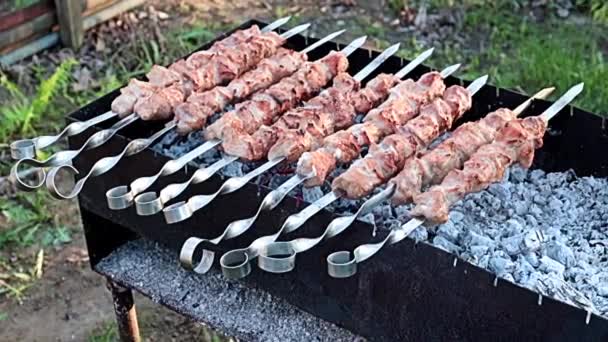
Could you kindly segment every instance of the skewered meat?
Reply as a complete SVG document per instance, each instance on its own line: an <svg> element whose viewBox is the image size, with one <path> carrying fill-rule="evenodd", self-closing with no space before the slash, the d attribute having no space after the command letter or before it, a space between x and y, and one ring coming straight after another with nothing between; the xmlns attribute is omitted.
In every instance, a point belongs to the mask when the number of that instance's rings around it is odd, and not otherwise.
<svg viewBox="0 0 608 342"><path fill-rule="evenodd" d="M334 110L331 106L324 110L331 116L335 123L330 129L322 132L310 129L311 125L304 123L305 127L294 129L286 130L272 147L268 150L268 159L285 158L289 162L295 161L305 152L318 148L323 142L323 138L336 131L344 129L352 125L357 113L365 113L377 105L388 96L391 87L399 81L393 75L381 74L368 83L365 88L355 92L352 91L345 94L348 95L343 99L338 96L333 96L334 100L338 105ZM357 110L357 105L363 111L361 112Z"/></svg>
<svg viewBox="0 0 608 342"><path fill-rule="evenodd" d="M241 100L250 95L275 83L281 79L292 74L305 63L308 55L281 48L276 54L261 61L256 68L245 73L231 82L226 87L216 87L210 90L191 94L186 101L175 108L175 118L178 124L177 128L179 133L183 134L195 130L203 128L206 124L207 120L212 114L221 110L230 103Z"/></svg>
<svg viewBox="0 0 608 342"><path fill-rule="evenodd" d="M351 123L355 115L352 97L359 88L360 83L347 73L340 73L334 79L333 86L325 90L319 95L297 108L288 111L270 126L263 125L252 135L237 133L237 134L225 136L222 146L226 153L248 160L258 160L263 158L267 155L269 150L278 139L285 136L289 136L294 139L304 134L314 137L322 137L332 132L336 127L343 128ZM312 144L314 139L310 138L308 143Z"/></svg>
<svg viewBox="0 0 608 342"><path fill-rule="evenodd" d="M502 108L487 115L479 121L466 123L456 129L449 138L430 151L418 158L414 157L408 159L400 173L389 181L397 187L391 201L397 205L411 202L415 196L419 194L424 186L440 182L450 170L461 168L465 161L480 147L493 141L498 131L510 121L517 117L516 113L506 108Z"/></svg>
<svg viewBox="0 0 608 342"><path fill-rule="evenodd" d="M404 126L399 128L399 132L386 137L380 144L371 146L370 151L365 157L357 161L345 172L336 178L332 184L333 190L342 193L345 197L353 199L359 198L369 194L376 187L395 175L404 165L406 159L413 155L428 144L442 133L451 127L453 122L462 116L471 106L471 95L465 88L458 86L452 86L445 91L443 98L437 98L421 108L420 115L410 121Z"/></svg>
<svg viewBox="0 0 608 342"><path fill-rule="evenodd" d="M505 170L514 163L518 162L524 167L530 167L534 156L534 150L541 147L543 143L543 138L547 125L546 121L540 117L530 117L509 121L499 132L494 142L484 145L478 149L464 165L463 169L450 171L441 184L432 187L426 192L415 196L416 207L412 211L412 216L421 216L432 222L438 223L447 222L450 206L455 203L469 193L480 191L488 187L491 183L499 181L504 177Z"/></svg>
<svg viewBox="0 0 608 342"><path fill-rule="evenodd" d="M150 94L141 92L139 88L144 88L151 92L155 91L160 87L165 87L180 80L178 69L187 63L191 66L187 68L197 68L206 64L208 60L219 52L232 48L250 37L261 34L260 28L255 25L247 29L237 31L226 38L215 43L207 50L193 53L187 60L181 60L175 63L168 68L155 65L147 75L149 82L145 82L132 79L127 86L121 89L121 94L111 104L112 111L123 117L131 113L138 98L148 96Z"/></svg>
<svg viewBox="0 0 608 342"><path fill-rule="evenodd" d="M266 89L253 95L250 100L238 104L234 110L227 113L207 128L204 133L206 139L223 139L225 135L237 134L253 134L261 125L269 125L279 115L292 108L299 102L310 98L339 73L345 71L348 67L348 60L343 53L334 51L317 61L305 63L297 72Z"/></svg>
<svg viewBox="0 0 608 342"><path fill-rule="evenodd" d="M138 79L131 79L126 87L124 87L120 90L121 94L111 104L112 111L123 117L131 113L138 98L152 95L157 88L149 83L137 80Z"/></svg>
<svg viewBox="0 0 608 342"><path fill-rule="evenodd" d="M253 67L262 59L275 53L279 47L286 40L272 31L258 36L251 37L237 47L215 55L203 66L199 68L187 68L180 72L181 81L174 84L170 94L166 94L167 88L161 88L153 95L138 99L134 109L144 120L157 119L162 119L170 116L173 111L174 105L168 108L166 102L159 101L158 97L165 99L181 99L176 102L167 103L176 105L183 102L192 90L204 91L231 80ZM182 92L178 97L176 91Z"/></svg>
<svg viewBox="0 0 608 342"><path fill-rule="evenodd" d="M442 94L446 88L439 73L432 72L424 75L417 81L407 80L400 83L391 89L388 99L378 107L370 111L363 123L354 125L347 130L337 132L325 138L320 149L304 153L298 163L297 173L301 175L308 175L314 172L315 176L307 181L306 186L320 186L335 168L337 163L347 163L358 157L364 147L378 142L385 136L394 132L399 127L416 115L421 104L425 103Z"/></svg>

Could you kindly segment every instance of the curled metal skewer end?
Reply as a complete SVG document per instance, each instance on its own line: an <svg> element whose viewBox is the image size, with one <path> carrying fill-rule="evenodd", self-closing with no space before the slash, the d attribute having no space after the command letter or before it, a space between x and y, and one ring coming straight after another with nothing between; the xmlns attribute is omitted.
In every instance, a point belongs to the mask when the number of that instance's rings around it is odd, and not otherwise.
<svg viewBox="0 0 608 342"><path fill-rule="evenodd" d="M46 186L51 195L55 198L61 200L73 199L79 194L82 189L84 182L80 181L75 182L73 187L68 193L64 193L59 189L57 177L62 170L66 170L73 176L79 174L79 171L71 165L67 164L66 165L62 165L52 168L48 173L46 179Z"/></svg>
<svg viewBox="0 0 608 342"><path fill-rule="evenodd" d="M22 139L12 142L10 145L11 155L12 159L17 160L28 158L32 158L32 159L36 157L36 145L33 139Z"/></svg>
<svg viewBox="0 0 608 342"><path fill-rule="evenodd" d="M118 210L125 209L131 206L133 202L133 197L130 191L128 186L124 185L122 186L118 186L111 189L106 192L106 196L108 207L113 210Z"/></svg>
<svg viewBox="0 0 608 342"><path fill-rule="evenodd" d="M33 160L27 158L19 160L15 163L11 169L10 173L10 177L15 180L15 184L19 190L28 192L36 190L44 185L47 177L46 171L42 168L38 168L37 176L35 183L31 183L27 180L23 178L23 173L19 172L19 170L21 165L24 161Z"/></svg>
<svg viewBox="0 0 608 342"><path fill-rule="evenodd" d="M215 255L215 252L203 249L199 260L195 261L197 259L199 247L203 241L202 239L194 237L190 237L185 242L180 252L180 262L183 267L199 274L206 274L212 267Z"/></svg>
<svg viewBox="0 0 608 342"><path fill-rule="evenodd" d="M137 196L134 201L136 206L136 210L138 215L145 216L150 216L160 212L163 208L163 204L160 197L157 196L156 192L146 192Z"/></svg>
<svg viewBox="0 0 608 342"><path fill-rule="evenodd" d="M296 252L289 242L274 242L261 249L258 258L258 266L265 271L273 273L285 273L293 270L295 267Z"/></svg>
<svg viewBox="0 0 608 342"><path fill-rule="evenodd" d="M331 277L338 278L345 278L353 276L357 271L357 262L355 257L348 251L340 251L330 254L327 258L328 272Z"/></svg>
<svg viewBox="0 0 608 342"><path fill-rule="evenodd" d="M239 279L243 278L247 276L251 273L252 269L249 256L244 250L233 250L224 254L220 259L220 266L221 266L223 275L227 278L232 279Z"/></svg>
<svg viewBox="0 0 608 342"><path fill-rule="evenodd" d="M191 217L193 213L191 209L186 202L182 201L171 205L163 209L163 212L167 223L171 224L183 221Z"/></svg>

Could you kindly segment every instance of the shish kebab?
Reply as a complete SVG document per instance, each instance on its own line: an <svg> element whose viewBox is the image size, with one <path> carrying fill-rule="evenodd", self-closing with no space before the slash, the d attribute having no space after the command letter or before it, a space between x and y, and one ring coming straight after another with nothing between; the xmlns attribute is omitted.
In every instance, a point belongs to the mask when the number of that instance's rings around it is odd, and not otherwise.
<svg viewBox="0 0 608 342"><path fill-rule="evenodd" d="M365 88L359 90L348 95L347 100L339 96L336 99L344 102L342 108L343 113L333 113L332 108L325 110L320 109L316 113L326 112L337 117L350 117L347 124L351 126L357 113L364 114L376 107L386 99L400 81L399 80L419 65L431 55L432 49L423 53L404 67L394 75L384 74L380 74L366 84ZM262 209L259 209L255 216L249 219L236 221L230 224L221 235L213 239L200 239L195 237L189 238L183 247L180 255L180 259L186 268L193 268L192 259L196 248L204 242L218 244L225 239L230 239L240 235L251 227ZM263 202L271 206L275 206L279 204L283 197L292 189L298 185L293 182L287 182L274 191L268 194ZM210 268L213 262L214 256L214 252L207 250L203 250L201 262L198 262L194 269L198 273L206 273Z"/></svg>
<svg viewBox="0 0 608 342"><path fill-rule="evenodd" d="M466 89L457 85L447 88L441 98L436 98L431 102L421 108L418 116L410 120L395 133L384 138L380 144L371 146L369 153L364 157L354 162L349 169L335 179L332 185L332 191L313 204L319 202L325 205L331 200L343 197L349 194L335 182L351 170L361 167L360 165L374 165L375 169L370 170L373 174L358 180L363 181L382 176L399 167L399 161L425 148L442 133L450 129L453 123L472 107L472 96L487 83L487 75L474 80ZM288 272L294 268L296 255L312 248L323 241L341 233L345 229L342 221L335 220L325 230L322 234L314 238L302 238L284 242L272 242L261 249L258 258L258 266L263 270L274 273ZM373 197L382 196L384 191ZM359 207L359 212L366 209Z"/></svg>
<svg viewBox="0 0 608 342"><path fill-rule="evenodd" d="M167 83L172 82L168 88L160 88L155 92L147 93L147 96L138 98L134 108L138 111L138 106L141 102L143 108L150 107L146 104L163 99L166 105L162 108L163 112L153 116L143 110L144 116L137 112L124 117L108 129L102 130L92 135L79 149L57 152L42 162L32 158L26 158L18 160L11 170L17 182L19 188L26 191L31 191L43 186L46 177L45 173L39 183L31 185L21 179L18 170L24 164L39 168L69 164L71 160L75 158L85 150L100 146L106 142L120 130L141 118L145 120L154 119L166 119L172 115L172 107L183 99L185 92L198 89L191 84L198 84L198 87L211 87L227 81L252 68L263 58L275 53L280 46L285 43L287 38L299 33L308 28L310 24L304 24L294 28L280 35L273 32L267 32L260 35L255 35L235 46L225 49L222 54L215 53L207 63L199 68L189 67L186 63L181 74L156 65L147 76L156 79L165 79ZM163 130L168 131L176 126L175 121ZM226 71L227 66L232 68ZM131 84L136 81L142 83L132 79ZM157 70L165 70L163 73Z"/></svg>
<svg viewBox="0 0 608 342"><path fill-rule="evenodd" d="M79 122L74 122L66 126L59 134L52 136L41 136L34 138L17 140L10 145L12 158L16 160L26 158L35 158L37 150L44 149L54 144L61 139L70 136L76 135L81 133L90 127L115 117L119 115L119 112L112 110L85 121ZM227 37L214 43L208 50L193 53L191 57L185 61L200 66L209 61L210 57L224 49L230 48L243 41L255 34L259 34L272 31L283 25L289 21L291 17L289 16L277 20L260 30L256 25L244 30L239 30ZM143 95L143 92L139 92L135 89L129 92L135 95ZM159 86L162 84L151 84L155 79L150 79L151 86Z"/></svg>
<svg viewBox="0 0 608 342"><path fill-rule="evenodd" d="M445 176L439 185L432 186L427 192L418 194L419 190L413 190L413 200L416 205L412 212L412 216L424 219L414 218L401 226L394 229L380 242L361 245L354 250L352 258L350 251L341 251L330 254L327 258L328 272L332 277L343 278L356 274L358 264L372 257L385 246L400 242L427 220L436 223L447 222L449 207L469 193L481 191L493 183L502 180L506 169L516 162L527 168L531 166L535 149L542 147L544 134L549 121L578 95L583 89L582 83L573 87L541 115L519 119L514 114L499 110L470 125L460 132L468 132L472 127L488 132L495 139L487 141L479 133L474 137L465 133L460 133L457 138L455 130L452 141L443 145L442 150L448 149L444 162L438 163L428 159L424 160L439 167L431 169L440 176ZM472 137L471 146L466 145L465 141L456 141L467 136ZM429 176L425 183L434 183L436 178ZM398 202L406 201L409 195L397 198ZM420 179L427 176L419 175ZM497 114L492 118L492 114Z"/></svg>
<svg viewBox="0 0 608 342"><path fill-rule="evenodd" d="M239 104L232 110L222 115L216 122L239 122L241 117L248 118L250 127L254 131L262 124L270 122L299 103L310 98L317 93L333 79L338 73L343 72L348 68L348 56L364 44L366 36L354 40L350 44L340 51L334 51L314 62L307 62L293 74L284 78L268 88L256 93L248 100ZM197 157L222 143L222 139L212 139L177 159L171 160L164 164L158 172L151 176L141 177L131 182L129 186L119 186L109 190L106 194L108 204L111 209L124 209L131 205L135 197L150 187L161 177L172 174L180 170ZM215 168L225 158L206 168L208 170ZM198 171L194 174L200 175L202 171ZM205 132L211 128L207 127ZM150 214L158 212L159 209Z"/></svg>
<svg viewBox="0 0 608 342"><path fill-rule="evenodd" d="M261 131L265 132L272 131L277 135L284 131L291 124L295 124L299 121L305 121L310 125L309 130L318 129L317 133L321 135L336 128L342 128L353 120L356 114L354 105L359 89L361 80L365 78L398 50L399 44L395 44L384 51L365 67L352 77L346 72L339 73L334 80L333 85L302 105L287 112L280 117L270 126L261 126L254 134ZM208 195L200 195L194 196L184 202L176 203L162 210L168 223L175 223L186 219L192 216L194 212L200 210L220 195L231 193L241 188L251 180L279 164L284 159L274 159L267 162L243 176L231 178L225 181L215 193ZM244 140L252 136L242 129L240 121L236 123L228 121L218 129L222 131L224 152L228 154L225 158L234 161L244 156L237 149L231 147L235 144L235 134L238 140ZM262 144L271 145L275 135L265 133L259 140ZM385 93L388 89L386 77L382 76L374 85L379 86ZM251 159L262 159L267 153L263 153L257 157Z"/></svg>
<svg viewBox="0 0 608 342"><path fill-rule="evenodd" d="M462 151L454 148L458 145L471 153L479 146L490 142L494 139L496 132L510 120L516 117L529 107L534 99L544 99L552 93L555 88L546 88L539 92L512 111L505 108L500 109L487 115L482 119L474 123L466 123L455 130L450 137L428 152L424 153L424 159L415 157L413 153L405 153L406 160L397 164L406 166L400 168L401 172L413 161L419 161L415 164L421 167L405 174L415 177L419 175L424 168L429 175L427 185L431 182L431 177L440 181L443 177L439 171L447 163L457 163L460 158L464 158ZM387 188L364 202L354 214L335 218L328 226L333 231L345 231L356 219L369 213L376 207L391 197L394 203L401 198L403 193L408 191L406 186L396 186L404 183L401 173L390 180ZM382 177L382 184L386 183L389 177ZM349 182L356 182L354 177ZM372 154L370 158L378 157ZM397 197L397 193L402 194ZM388 174L394 174L394 171Z"/></svg>
<svg viewBox="0 0 608 342"><path fill-rule="evenodd" d="M209 116L230 104L246 97L277 82L281 79L292 74L306 62L308 53L341 34L345 31L341 30L327 36L299 52L281 48L273 55L264 59L253 69L246 72L225 86L218 86L206 91L193 92L188 98L196 97L197 101L207 99L208 106L200 106L198 101L194 109L197 115L202 117ZM176 122L178 127L184 125L178 114L180 106L187 104L185 102L180 104L175 108L176 114L174 121L167 124L164 129L157 132L152 137L137 139L129 142L122 152L114 156L106 157L99 160L93 165L88 173L74 184L69 191L58 189L56 178L61 170L66 169L77 175L77 171L72 165L62 165L54 168L47 174L46 185L52 196L59 199L70 199L75 197L79 194L89 177L98 176L107 172L111 169L125 156L130 156L141 152L174 127ZM159 106L160 102L156 100L153 105L148 106L149 117L156 119L163 116L163 109ZM193 130L199 127L185 125Z"/></svg>
<svg viewBox="0 0 608 342"><path fill-rule="evenodd" d="M333 51L315 62L306 62L293 74L282 79L268 88L256 93L246 101L238 104L234 109L222 115L216 122L236 120L244 116L257 118L258 125L268 122L295 106L300 102L308 99L318 92L340 72L345 71L348 67L348 56L362 45L367 40L365 36L353 41L341 51ZM221 144L222 139L212 139L177 159L171 160L164 164L158 172L151 176L141 177L131 182L129 186L119 186L109 190L106 194L109 207L114 210L127 208L132 204L134 197L146 190L151 186L161 177L172 174L184 167L187 163L211 149ZM251 128L256 129L251 119L250 121ZM211 128L207 127L205 132Z"/></svg>
<svg viewBox="0 0 608 342"><path fill-rule="evenodd" d="M359 135L358 140L361 148L366 145L379 139L380 131L391 131L416 115L420 106L425 104L443 93L445 86L443 80L458 69L459 65L455 65L444 69L441 73L435 72L426 73L416 82L410 79L401 82L391 89L390 96L380 105L369 112L363 119L364 123L353 125L346 130L335 133L325 138L319 149L328 148L336 136L344 136L344 131L349 135ZM295 230L302 225L296 223L298 216L293 215L275 234L258 238L249 247L232 251L224 255L221 261L222 265L226 265L225 274L233 270L243 276L250 272L249 261L258 256L260 247L275 240L283 233ZM286 182L282 186L268 194L262 202L260 208L265 208L267 203L271 203L266 209L271 210L276 207L289 191L290 183L299 184L311 178L311 174L303 175L298 174ZM181 252L181 260L183 265L192 264L192 253L197 246L195 237L185 243ZM241 226L245 229L252 225L258 213L251 218L235 221L230 226ZM240 266L230 268L233 262L243 262ZM361 126L369 127L365 130L356 128ZM279 142L277 146L285 146L283 142ZM371 127L378 127L373 131ZM205 250L202 257L206 257Z"/></svg>

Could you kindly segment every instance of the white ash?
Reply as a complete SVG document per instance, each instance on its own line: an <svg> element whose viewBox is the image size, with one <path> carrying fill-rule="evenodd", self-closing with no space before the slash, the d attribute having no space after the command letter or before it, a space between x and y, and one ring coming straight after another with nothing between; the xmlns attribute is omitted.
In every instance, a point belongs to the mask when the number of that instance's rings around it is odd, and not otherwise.
<svg viewBox="0 0 608 342"><path fill-rule="evenodd" d="M546 173L541 170L527 171L519 167L512 167L503 181L479 193L471 194L454 206L447 223L429 229L429 242L474 264L487 269L502 278L541 293L584 308L603 316L608 316L608 254L608 179L588 177L578 177L572 172ZM408 219L407 211L412 205L393 209L403 223Z"/></svg>
<svg viewBox="0 0 608 342"><path fill-rule="evenodd" d="M176 307L186 314L240 340L255 341L365 341L363 338L303 311L264 291L242 282L226 281L219 270L213 269L203 277L183 269L176 261L176 254L150 241L134 240L120 247L95 266L96 270L116 281L128 284L158 303Z"/></svg>
<svg viewBox="0 0 608 342"><path fill-rule="evenodd" d="M409 237L428 242L478 266L485 268L506 280L577 305L584 301L585 308L608 317L608 270L608 245L608 179L577 176L572 172L546 173L541 170L528 171L519 167L512 167L502 182L491 185L487 190L469 195L452 209L449 222L443 225L418 229ZM359 219L372 223L380 229L389 229L407 221L410 205L393 207L387 202L374 209L372 215ZM195 133L179 138L172 132L153 148L158 152L175 157L185 153L203 143L201 134ZM314 188L297 187L289 194L310 204L331 190L331 181L347 168L340 165L322 187ZM253 181L257 184L276 188L293 175L293 166L277 167ZM340 215L353 214L365 200L338 199L327 208ZM247 173L262 163L235 163L219 172L222 177L238 176ZM218 160L222 154L214 150L194 162L199 165L206 166ZM374 193L381 191L383 187L376 189Z"/></svg>

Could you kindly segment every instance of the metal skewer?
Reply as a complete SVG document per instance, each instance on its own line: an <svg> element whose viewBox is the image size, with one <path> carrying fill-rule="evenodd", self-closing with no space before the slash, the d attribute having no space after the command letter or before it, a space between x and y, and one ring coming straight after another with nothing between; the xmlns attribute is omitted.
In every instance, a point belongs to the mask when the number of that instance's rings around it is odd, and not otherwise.
<svg viewBox="0 0 608 342"><path fill-rule="evenodd" d="M176 123L172 121L165 125L165 127L148 138L142 138L133 140L126 145L122 152L114 156L105 157L97 161L91 168L87 175L79 179L67 193L60 191L56 178L59 172L64 169L68 170L71 174L79 174L78 170L69 164L57 166L51 169L48 173L46 179L46 186L50 193L54 198L62 200L75 198L82 190L87 180L91 177L95 177L103 174L109 171L118 164L121 159L126 156L131 156L141 152L147 148L157 140L171 130L176 127Z"/></svg>
<svg viewBox="0 0 608 342"><path fill-rule="evenodd" d="M401 241L411 234L416 228L424 224L423 220L416 218L412 218L411 220L399 227L390 231L390 233L380 242L361 245L353 250L352 257L350 251L341 251L330 254L327 258L329 275L336 278L344 278L352 276L356 273L358 264L370 258L382 249L385 245L389 245L397 243ZM558 113L578 95L583 89L583 82L573 87L543 113L539 116L548 122L552 118Z"/></svg>
<svg viewBox="0 0 608 342"><path fill-rule="evenodd" d="M276 208L280 202L284 199L286 195L296 187L315 175L300 175L296 174L284 183L289 185L284 187L282 186L269 193L262 201L255 214L251 217L244 219L234 221L228 225L227 230L239 231L239 234L234 236L240 235L249 229L255 222L258 216L264 211L270 211ZM432 54L433 49L429 49L423 53L395 74L396 78L401 78L420 64ZM458 69L461 64L456 64L447 68L441 73L443 78L447 77Z"/></svg>
<svg viewBox="0 0 608 342"><path fill-rule="evenodd" d="M334 192L330 192L303 210L290 216L285 222L278 232L272 235L262 237L256 240L248 248L232 250L226 253L222 256L220 262L225 276L232 278L240 278L249 274L251 270L250 261L256 258L264 246L273 242L282 234L290 232L295 230L302 226L308 219L330 204L336 201L340 196ZM197 246L197 238L194 237L187 240L182 249L180 255L180 259L183 266L187 268L192 268L194 251ZM446 68L441 73L442 78L446 78L458 69L460 63ZM203 250L201 264L205 262L204 258L209 258L210 252ZM294 179L300 179L304 181L312 176L301 176L295 175L290 181ZM198 272L202 268L197 265L194 271ZM269 194L270 195L281 190L277 189ZM398 73L400 77L405 76Z"/></svg>
<svg viewBox="0 0 608 342"><path fill-rule="evenodd" d="M141 177L132 182L129 186L124 185L113 188L107 191L106 195L109 208L114 210L125 209L131 206L136 196L142 193L154 184L159 178L173 174L183 168L189 163L203 154L221 144L222 140L218 139L214 139L208 141L182 156L177 159L171 160L164 164L158 172L151 176ZM224 166L223 162L219 161L205 169L196 172L187 183L175 184L170 188L179 195L190 183L197 184L207 179ZM173 197L167 199L163 202L156 198L156 194L152 192L144 194L143 198L143 209L138 208L139 215L151 215L160 212L164 204ZM304 54L308 53L328 42L345 32L345 30L340 30L325 37L301 51ZM182 190L178 191L182 186ZM149 200L150 204L146 204Z"/></svg>
<svg viewBox="0 0 608 342"><path fill-rule="evenodd" d="M188 181L169 185L161 191L160 197L156 197L156 193L152 192L145 193L135 198L136 208L138 214L146 216L155 214L161 211L166 203L180 195L184 191L191 185L202 183L207 180L217 172L226 166L238 160L238 157L231 156L227 155L213 164L207 167L198 169L191 177ZM283 161L283 159L267 162L274 165L271 168ZM259 167L269 171L268 165L265 164ZM257 173L257 169L250 172ZM218 144L222 142L217 139ZM248 175L243 176L247 177Z"/></svg>
<svg viewBox="0 0 608 342"><path fill-rule="evenodd" d="M15 141L10 145L11 153L11 157L16 160L28 158L34 159L38 150L44 149L54 144L58 141L66 137L73 136L81 133L90 127L118 116L118 114L111 111L105 113L84 121L69 123L59 134L51 136L41 136L29 139L23 139ZM272 31L288 22L291 18L291 16L287 16L279 19L261 29L261 32L268 32Z"/></svg>
<svg viewBox="0 0 608 342"><path fill-rule="evenodd" d="M134 113L117 122L109 128L97 132L89 137L85 143L78 150L73 150L59 151L43 161L39 161L35 159L29 158L22 159L16 162L11 169L11 175L15 178L17 187L21 190L28 191L32 191L44 185L46 177L46 172L43 172L40 182L36 184L31 185L21 178L19 170L22 164L29 165L38 168L42 168L50 166L55 166L67 164L81 153L86 150L92 149L102 145L115 135L118 131L127 126L138 119Z"/></svg>
<svg viewBox="0 0 608 342"><path fill-rule="evenodd" d="M258 257L258 266L265 271L273 273L282 273L290 271L295 267L295 258L297 254L308 250L325 240L335 236L341 233L348 228L357 217L369 213L378 203L383 201L390 197L394 192L395 188L390 186L366 201L354 215L339 217L333 220L322 234L315 238L300 238L285 242L274 242L262 248ZM477 79L470 84L467 89L472 96L486 84L488 76L486 75ZM342 195L332 191L335 200L342 197ZM311 217L303 219L306 220Z"/></svg>
<svg viewBox="0 0 608 342"><path fill-rule="evenodd" d="M259 215L264 211L270 211L277 207L290 191L314 175L303 176L301 175L295 175L281 185L281 186L267 194L262 201L254 216L244 219L234 221L228 225L223 235L225 239L233 238L242 234L252 227ZM397 78L402 78L418 66L432 54L433 49L429 49L421 54L394 75ZM181 251L182 264L187 265L193 265L193 258L195 250L203 240L194 238L188 244L188 249L184 250L186 247ZM211 259L210 261L204 260L197 263L203 265L211 265L214 257L214 252L210 251L204 251L202 257ZM194 269L199 273L203 273L209 271L202 266L196 266ZM449 70L449 74L453 73L460 65L458 64L445 69ZM222 240L218 240L213 243L218 243ZM444 78L448 75L442 75Z"/></svg>
<svg viewBox="0 0 608 342"><path fill-rule="evenodd" d="M336 221L340 221L341 232L345 230L359 217L366 215L378 205L392 197L396 190L395 184L389 184L383 192L385 197L383 198L378 198L374 196L363 203L361 208L365 207L365 210L359 210L354 214L336 218L330 225L330 226ZM517 115L521 114L535 99L543 99L549 96L553 92L555 88L545 88L538 92L514 109L513 112Z"/></svg>
<svg viewBox="0 0 608 342"><path fill-rule="evenodd" d="M243 176L231 178L225 181L215 193L208 195L200 195L194 196L184 202L180 202L167 207L163 211L167 222L171 224L182 221L192 216L194 212L198 211L206 206L219 196L237 191L254 178L273 168L285 160L285 158L278 158L267 162ZM352 77L360 82L392 55L398 50L399 44L395 44L384 51L364 68Z"/></svg>

